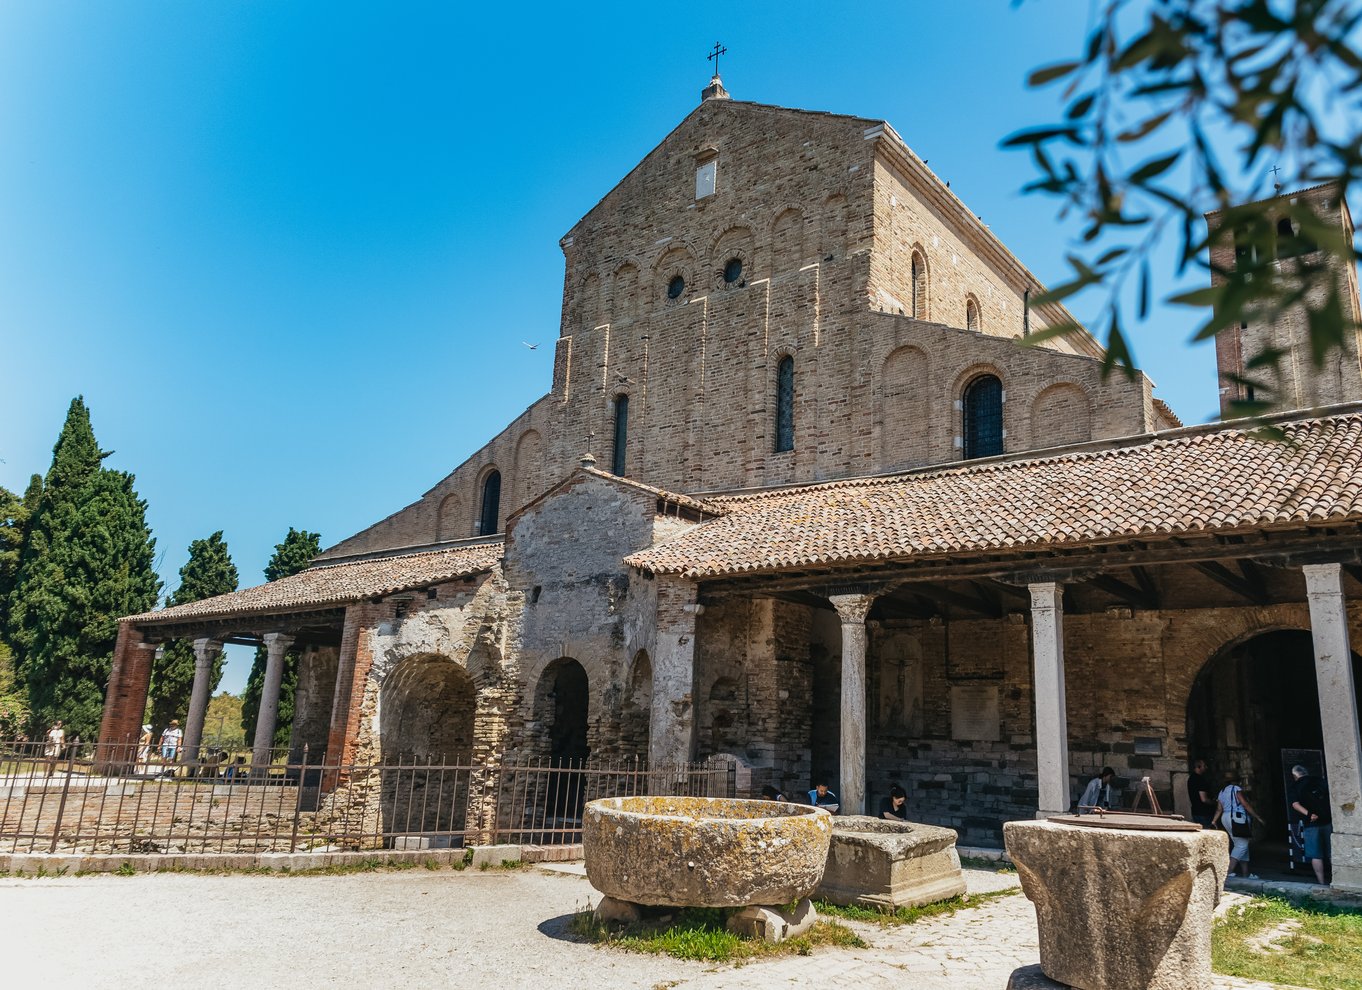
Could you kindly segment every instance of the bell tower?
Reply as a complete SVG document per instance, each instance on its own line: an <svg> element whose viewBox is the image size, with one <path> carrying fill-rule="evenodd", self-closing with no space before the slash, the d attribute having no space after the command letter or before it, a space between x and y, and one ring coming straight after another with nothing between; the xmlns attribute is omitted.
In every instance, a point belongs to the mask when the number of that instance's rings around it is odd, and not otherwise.
<svg viewBox="0 0 1362 990"><path fill-rule="evenodd" d="M1307 301L1320 308L1336 280L1325 277L1275 319L1255 320L1250 312L1246 320L1217 334L1216 345L1221 415L1228 416L1234 402L1271 400L1280 410L1309 409L1362 399L1362 364L1359 360L1359 306L1357 269L1320 249L1308 230L1302 230L1299 220L1303 208L1328 227L1340 228L1346 243L1352 244L1353 226L1349 210L1336 184L1328 183L1293 193L1284 193L1253 205L1262 212L1252 219L1253 230L1236 230L1233 237L1215 235L1227 220L1221 210L1206 214L1212 245L1212 285L1225 282L1223 272L1267 265L1288 287L1300 284L1305 273L1320 274L1336 268L1344 318L1353 324L1343 347L1326 354L1322 363L1314 361L1309 334ZM1280 353L1276 368L1253 368L1255 358L1274 351ZM1244 378L1260 383L1258 389ZM1243 209L1234 211L1242 219Z"/></svg>

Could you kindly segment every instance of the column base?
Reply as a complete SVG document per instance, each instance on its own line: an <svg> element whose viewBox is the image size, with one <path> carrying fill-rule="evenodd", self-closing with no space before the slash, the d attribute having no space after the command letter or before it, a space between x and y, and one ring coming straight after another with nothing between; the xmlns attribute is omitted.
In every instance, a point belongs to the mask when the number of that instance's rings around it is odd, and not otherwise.
<svg viewBox="0 0 1362 990"><path fill-rule="evenodd" d="M1351 893L1362 893L1362 836L1335 832L1331 837L1330 845L1332 872L1330 889Z"/></svg>
<svg viewBox="0 0 1362 990"><path fill-rule="evenodd" d="M1006 990L1070 990L1070 985L1057 982L1044 975L1040 964L1015 969L1009 979Z"/></svg>

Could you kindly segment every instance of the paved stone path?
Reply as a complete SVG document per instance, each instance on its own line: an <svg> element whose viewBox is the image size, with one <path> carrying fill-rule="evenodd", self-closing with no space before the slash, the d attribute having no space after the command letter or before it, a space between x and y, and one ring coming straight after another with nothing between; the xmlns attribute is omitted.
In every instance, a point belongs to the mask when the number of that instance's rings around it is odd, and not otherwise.
<svg viewBox="0 0 1362 990"><path fill-rule="evenodd" d="M597 898L578 871L417 871L309 877L159 875L0 879L0 961L7 986L41 985L44 990L207 986L229 988L365 987L552 987L556 990L621 987L721 990L834 985L952 990L1002 990L1012 969L1037 962L1035 914L1020 892L950 916L904 926L852 925L872 947L858 950L820 950L812 957L790 957L733 967L607 951L573 941L566 928L572 914ZM1015 875L967 870L972 892L1015 886ZM1244 988L1252 985L1225 981L1222 986Z"/></svg>

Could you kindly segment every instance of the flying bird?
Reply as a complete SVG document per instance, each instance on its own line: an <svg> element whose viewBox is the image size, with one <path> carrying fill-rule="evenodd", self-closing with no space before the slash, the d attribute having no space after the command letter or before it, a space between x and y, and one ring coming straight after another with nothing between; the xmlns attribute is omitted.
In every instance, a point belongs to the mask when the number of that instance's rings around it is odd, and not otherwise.
<svg viewBox="0 0 1362 990"><path fill-rule="evenodd" d="M522 345L531 350L536 350L539 345L536 343L529 343L522 340Z"/></svg>

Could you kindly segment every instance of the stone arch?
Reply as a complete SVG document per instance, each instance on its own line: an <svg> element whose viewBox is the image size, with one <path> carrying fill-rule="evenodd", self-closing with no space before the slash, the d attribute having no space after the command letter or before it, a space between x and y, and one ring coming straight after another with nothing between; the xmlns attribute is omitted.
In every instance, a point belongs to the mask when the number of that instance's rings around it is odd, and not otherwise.
<svg viewBox="0 0 1362 990"><path fill-rule="evenodd" d="M881 415L880 448L881 469L892 470L924 463L929 459L931 396L929 391L930 377L930 359L922 349L911 345L897 348L888 355L883 364L880 377L880 405Z"/></svg>
<svg viewBox="0 0 1362 990"><path fill-rule="evenodd" d="M1059 383L1045 388L1033 401L1031 411L1031 446L1043 448L1087 441L1091 439L1091 404L1084 389L1074 383Z"/></svg>
<svg viewBox="0 0 1362 990"><path fill-rule="evenodd" d="M1293 762L1311 763L1310 759L1286 755L1291 750L1322 754L1323 738L1312 635L1308 629L1292 628L1292 623L1269 623L1267 627L1232 636L1197 670L1186 696L1186 736L1189 758L1205 758L1217 777L1226 770L1238 771L1257 811L1273 835L1285 832L1285 778ZM1352 659L1356 696L1353 703L1362 705L1362 658L1354 652Z"/></svg>
<svg viewBox="0 0 1362 990"><path fill-rule="evenodd" d="M635 655L629 669L621 705L620 722L621 753L626 756L647 757L649 749L651 714L653 670L648 650L640 649Z"/></svg>
<svg viewBox="0 0 1362 990"><path fill-rule="evenodd" d="M436 537L437 542L462 538L467 535L467 529L462 502L457 494L449 494L442 499L439 506L437 518Z"/></svg>
<svg viewBox="0 0 1362 990"><path fill-rule="evenodd" d="M612 293L613 300L611 317L615 321L633 320L639 315L640 309L639 294L640 290L639 271L638 266L631 262L625 262L614 273Z"/></svg>
<svg viewBox="0 0 1362 990"><path fill-rule="evenodd" d="M477 515L474 531L475 535L491 535L500 531L500 525L504 515L502 511L502 475L497 465L487 465L479 475L477 490Z"/></svg>
<svg viewBox="0 0 1362 990"><path fill-rule="evenodd" d="M772 274L778 276L797 271L805 262L806 257L805 234L805 219L802 211L794 206L781 211L774 219L771 229L771 242Z"/></svg>
<svg viewBox="0 0 1362 990"><path fill-rule="evenodd" d="M849 253L848 206L846 197L839 192L830 196L825 200L822 208L819 253L822 260L842 260Z"/></svg>
<svg viewBox="0 0 1362 990"><path fill-rule="evenodd" d="M435 845L450 845L449 833L463 830L466 819L468 774L445 769L448 764L468 763L474 747L476 718L476 688L469 672L446 656L428 653L415 655L398 662L383 678L379 691L379 739L383 762L380 804L385 834L402 833L426 834Z"/></svg>
<svg viewBox="0 0 1362 990"><path fill-rule="evenodd" d="M737 677L721 676L714 681L707 694L701 736L704 748L708 754L744 752L748 743L747 708L743 694L742 685Z"/></svg>
<svg viewBox="0 0 1362 990"><path fill-rule="evenodd" d="M1007 379L1000 367L990 363L976 363L968 366L957 374L951 387L951 394L954 398L954 443L957 457L969 457L966 428L966 400L970 387L983 378L992 377L1001 382L1003 441L1004 451L1007 446L1007 439L1012 433L1008 406Z"/></svg>
<svg viewBox="0 0 1362 990"><path fill-rule="evenodd" d="M930 268L925 250L921 246L916 244L912 247L910 256L909 315L915 319L927 321L930 317Z"/></svg>
<svg viewBox="0 0 1362 990"><path fill-rule="evenodd" d="M584 328L588 328L600 322L602 317L601 302L601 280L594 272L584 278L579 290L577 323Z"/></svg>
<svg viewBox="0 0 1362 990"><path fill-rule="evenodd" d="M539 494L543 488L542 472L543 466L543 443L539 431L529 428L519 438L516 445L514 457L515 493L513 508L524 505Z"/></svg>
<svg viewBox="0 0 1362 990"><path fill-rule="evenodd" d="M654 266L655 284L653 295L656 304L682 304L697 291L695 255L687 245L674 243L662 252ZM668 291L672 280L678 277L684 281L684 289L678 298L671 298Z"/></svg>
<svg viewBox="0 0 1362 990"><path fill-rule="evenodd" d="M754 275L754 239L751 229L745 226L733 226L722 232L713 242L710 253L712 276L710 281L715 288L735 288L745 284ZM726 277L726 267L731 260L736 260L740 263L742 271L738 281L730 284Z"/></svg>
<svg viewBox="0 0 1362 990"><path fill-rule="evenodd" d="M590 685L586 670L575 658L560 657L547 664L538 680L535 691L533 717L539 728L543 750L555 766L580 764L588 758L591 752L589 741Z"/></svg>
<svg viewBox="0 0 1362 990"><path fill-rule="evenodd" d="M982 332L982 313L978 299L971 293L967 293L965 299L965 320L964 325L967 330Z"/></svg>

